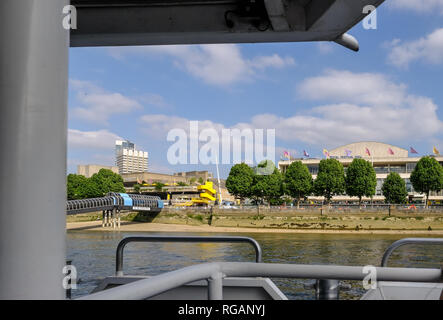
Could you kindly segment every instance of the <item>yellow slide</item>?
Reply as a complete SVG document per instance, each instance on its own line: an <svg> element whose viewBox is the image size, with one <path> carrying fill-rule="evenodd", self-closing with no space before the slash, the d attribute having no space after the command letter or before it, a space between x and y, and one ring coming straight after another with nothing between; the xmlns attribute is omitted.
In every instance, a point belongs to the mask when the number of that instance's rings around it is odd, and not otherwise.
<svg viewBox="0 0 443 320"><path fill-rule="evenodd" d="M205 192L200 193L200 198L205 199L207 199L211 201L215 201L216 200L215 195L216 195L216 191L213 187L213 182L211 181L205 181L207 182L203 185L198 186L197 189Z"/></svg>
<svg viewBox="0 0 443 320"><path fill-rule="evenodd" d="M182 203L178 203L174 204L174 206L181 207L188 206L192 206L193 204L193 202L191 201L187 201L189 202Z"/></svg>
<svg viewBox="0 0 443 320"><path fill-rule="evenodd" d="M207 193L202 193L201 192L200 197L204 199L201 200L208 199L210 201L215 201L216 199L215 197Z"/></svg>
<svg viewBox="0 0 443 320"><path fill-rule="evenodd" d="M206 182L206 183L197 187L198 191L204 191L199 194L200 198L193 198L189 201L184 203L175 204L175 206L190 206L200 204L204 204L208 205L211 201L216 201L216 191L213 187L213 182L209 181Z"/></svg>

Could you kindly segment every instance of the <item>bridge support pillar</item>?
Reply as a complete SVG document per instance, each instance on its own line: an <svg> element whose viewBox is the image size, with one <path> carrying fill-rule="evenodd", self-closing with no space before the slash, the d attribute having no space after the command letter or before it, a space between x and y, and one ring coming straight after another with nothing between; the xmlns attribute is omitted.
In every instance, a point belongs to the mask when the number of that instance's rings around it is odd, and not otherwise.
<svg viewBox="0 0 443 320"><path fill-rule="evenodd" d="M116 229L116 210L114 207L112 210L112 223L113 229Z"/></svg>
<svg viewBox="0 0 443 320"><path fill-rule="evenodd" d="M106 214L105 219L106 219L105 223L105 227L109 227L110 222L109 218L110 220L109 215L110 215L109 210L106 210Z"/></svg>
<svg viewBox="0 0 443 320"><path fill-rule="evenodd" d="M69 0L0 0L0 137L2 148L0 157L0 299L64 299L65 293L63 287L63 270L66 260L65 242L66 238L66 177L68 58L69 32L63 28L63 7L69 4Z"/></svg>

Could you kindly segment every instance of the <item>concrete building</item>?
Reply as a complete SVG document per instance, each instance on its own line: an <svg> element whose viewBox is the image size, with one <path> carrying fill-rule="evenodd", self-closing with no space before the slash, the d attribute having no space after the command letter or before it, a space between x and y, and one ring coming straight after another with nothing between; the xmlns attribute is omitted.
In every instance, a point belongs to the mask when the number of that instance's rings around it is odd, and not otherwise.
<svg viewBox="0 0 443 320"><path fill-rule="evenodd" d="M148 172L148 152L144 151L137 150L135 144L127 140L124 141L120 140L116 140L115 144L115 148L116 164L118 168L119 173L122 174L140 172Z"/></svg>
<svg viewBox="0 0 443 320"><path fill-rule="evenodd" d="M188 178L189 180L193 178L196 179L197 183L200 178L204 181L207 181L213 179L213 175L211 172L205 171L189 171L187 172L180 172L174 173L174 176L178 176Z"/></svg>
<svg viewBox="0 0 443 320"><path fill-rule="evenodd" d="M152 184L158 182L171 185L175 183L183 182L184 183L189 184L189 180L184 177L171 175L167 174L148 172L134 172L132 173L126 173L122 174L122 176L125 186L132 186L135 184Z"/></svg>
<svg viewBox="0 0 443 320"><path fill-rule="evenodd" d="M171 174L167 174L148 172L140 172L126 173L122 174L125 186L131 186L135 184L140 184L144 183L151 184L155 182L158 182L171 185L175 183L184 182L182 183L190 184L192 179L198 182L200 177L205 181L212 179L212 173L205 171L193 171L189 172L183 172Z"/></svg>
<svg viewBox="0 0 443 320"><path fill-rule="evenodd" d="M112 171L115 173L119 173L118 168L119 167L113 166L106 166L93 164L89 164L87 165L78 165L77 168L77 174L82 175L88 178L92 176L93 174L98 173L100 169L107 169Z"/></svg>
<svg viewBox="0 0 443 320"><path fill-rule="evenodd" d="M218 185L218 180L213 178L212 173L207 171L192 171L188 172L182 172L171 174L167 174L147 172L132 173L122 174L124 184L128 192L132 192L134 184L142 184L142 192L147 193L151 192L160 196L166 199L166 192L170 197L174 201L180 200L184 201L188 201L198 196L201 192L197 187L200 183L198 182L199 178L202 178L204 182L211 181L214 183L214 189L218 192L220 191L224 201L235 201L234 197L230 195L225 185L225 180L220 179L220 189ZM156 181L166 185L161 192L151 189L150 191L143 188L152 186ZM181 182L185 183L188 186L178 186L176 185Z"/></svg>
<svg viewBox="0 0 443 320"><path fill-rule="evenodd" d="M376 173L377 181L376 194L373 198L374 201L385 201L381 189L384 181L390 172L397 172L405 181L410 201L422 201L425 195L417 193L414 189L410 181L410 175L420 158L419 156L414 157L410 157L408 150L388 144L377 142L358 142L342 146L329 151L329 157L336 159L343 164L345 171L354 158L362 158L371 162ZM280 161L278 164L280 171L284 173L289 165L294 161L300 161L307 166L314 179L317 177L320 159L314 158L301 158L299 159L293 159L285 161ZM429 199L439 203L443 203L443 190L435 192L431 192ZM340 195L333 198L336 201L344 201L355 200L346 195ZM439 155L434 157L439 163L443 165L443 157ZM317 197L309 197L312 199L321 199Z"/></svg>

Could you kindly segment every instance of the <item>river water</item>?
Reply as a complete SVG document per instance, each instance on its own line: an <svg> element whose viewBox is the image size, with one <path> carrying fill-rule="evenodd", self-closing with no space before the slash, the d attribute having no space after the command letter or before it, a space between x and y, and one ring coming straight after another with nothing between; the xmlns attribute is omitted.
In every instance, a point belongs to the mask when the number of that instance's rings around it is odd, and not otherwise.
<svg viewBox="0 0 443 320"><path fill-rule="evenodd" d="M224 235L247 236L254 238L260 243L263 251L263 262L274 263L361 265L380 265L381 258L386 248L394 241L408 236L378 235L294 234L262 233L225 234L189 233L157 233L163 235ZM255 253L251 245L246 244L178 243L131 243L125 247L124 268L125 274L136 275L153 275L201 262L216 261L254 261ZM73 298L88 294L104 277L113 275L115 271L115 251L118 243L123 237L134 236L152 235L156 233L141 233L78 231L68 231L67 236L68 257L76 268L80 279L77 289L72 292ZM443 250L438 246L427 246L418 245L399 248L390 259L389 266L441 267L443 260ZM304 285L313 282L313 280L273 279L282 292L290 299L315 299L314 290L305 290ZM352 288L340 293L342 299L358 299L365 292L360 281L348 281Z"/></svg>

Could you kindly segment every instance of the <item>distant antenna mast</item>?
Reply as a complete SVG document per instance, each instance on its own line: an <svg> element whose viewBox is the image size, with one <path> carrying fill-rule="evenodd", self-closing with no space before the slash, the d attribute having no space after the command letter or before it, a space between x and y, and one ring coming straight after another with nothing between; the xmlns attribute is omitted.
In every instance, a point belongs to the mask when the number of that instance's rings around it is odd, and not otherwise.
<svg viewBox="0 0 443 320"><path fill-rule="evenodd" d="M216 154L216 167L218 183L219 195L219 203L220 201L219 205L223 204L222 203L221 187L220 182L219 170L218 161L218 157Z"/></svg>

